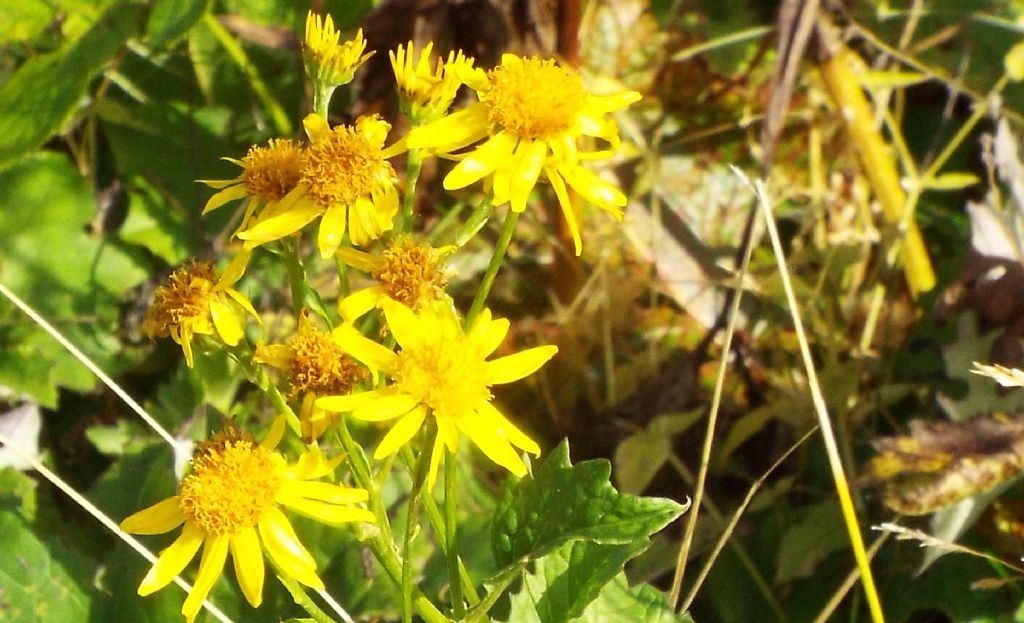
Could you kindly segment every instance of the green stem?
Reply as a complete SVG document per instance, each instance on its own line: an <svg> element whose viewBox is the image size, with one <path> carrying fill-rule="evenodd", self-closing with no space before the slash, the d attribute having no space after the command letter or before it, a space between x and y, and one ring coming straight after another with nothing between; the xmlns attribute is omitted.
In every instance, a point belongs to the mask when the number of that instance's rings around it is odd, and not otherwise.
<svg viewBox="0 0 1024 623"><path fill-rule="evenodd" d="M348 275L348 267L336 254L335 259L335 265L339 280L340 294L342 298L347 297L351 292L351 288Z"/></svg>
<svg viewBox="0 0 1024 623"><path fill-rule="evenodd" d="M465 623L474 623L484 620L490 609L504 593L506 589L512 581L519 577L523 569L522 564L517 564L508 568L504 571L496 578L492 578L489 582L489 590L482 601L475 605L467 614L464 620Z"/></svg>
<svg viewBox="0 0 1024 623"><path fill-rule="evenodd" d="M336 87L330 86L326 87L322 87L314 82L313 89L313 106L314 112L327 121L330 102Z"/></svg>
<svg viewBox="0 0 1024 623"><path fill-rule="evenodd" d="M353 440L343 417L338 420L337 430L339 439L346 454L350 469L358 485L369 493L371 510L377 518L379 532L369 540L371 550L385 571L396 586L402 587L403 565L396 552L393 537L388 519L367 461L361 447ZM438 608L417 589L413 586L412 607L427 623L453 623Z"/></svg>
<svg viewBox="0 0 1024 623"><path fill-rule="evenodd" d="M421 494L421 500L429 522L438 540L443 553L447 555L447 545L444 518L433 496L430 491L424 490ZM480 597L460 556L458 563L459 567L459 574L466 599L471 607L475 607L480 601ZM413 470L415 463L415 458L409 446L402 446L400 453L408 469Z"/></svg>
<svg viewBox="0 0 1024 623"><path fill-rule="evenodd" d="M452 613L455 619L462 619L465 614L465 605L463 599L459 574L459 561L457 541L456 491L457 487L457 467L454 453L446 448L444 460L445 478L445 513L446 535L445 540L448 546L446 552L452 607Z"/></svg>
<svg viewBox="0 0 1024 623"><path fill-rule="evenodd" d="M477 206L463 225L456 233L454 240L455 246L460 247L464 246L484 225L490 217L493 212L493 208L492 197L488 195L486 199Z"/></svg>
<svg viewBox="0 0 1024 623"><path fill-rule="evenodd" d="M414 585L413 580L412 546L414 538L418 530L418 515L422 489L433 448L434 442L432 438L436 433L436 428L432 427L434 435L429 435L423 446L423 450L411 473L413 484L407 509L407 517L404 543L403 547L402 576L403 610L403 623L412 623L412 594Z"/></svg>
<svg viewBox="0 0 1024 623"><path fill-rule="evenodd" d="M324 612L309 596L301 585L296 581L286 576L278 570L277 576L279 580L293 598L294 602L307 612L313 621L317 623L337 623L337 621Z"/></svg>
<svg viewBox="0 0 1024 623"><path fill-rule="evenodd" d="M282 245L284 260L288 276L291 294L293 311L297 320L301 314L304 305L305 295L305 273L298 255L297 246L286 241L282 241Z"/></svg>
<svg viewBox="0 0 1024 623"><path fill-rule="evenodd" d="M419 149L410 149L407 153L406 178L406 189L402 207L403 219L402 226L404 232L409 233L413 231L413 226L415 218L415 194L418 178L421 172L423 160Z"/></svg>
<svg viewBox="0 0 1024 623"><path fill-rule="evenodd" d="M518 218L520 214L509 207L494 252L466 318L465 325L469 327L483 308L485 302L506 254Z"/></svg>
<svg viewBox="0 0 1024 623"><path fill-rule="evenodd" d="M298 417L291 408L286 399L275 384L271 381L264 368L252 362L252 353L247 343L243 341L239 346L229 351L231 355L238 362L249 381L256 385L265 396L270 400L276 411L284 416L288 425L296 434L301 436L301 424Z"/></svg>

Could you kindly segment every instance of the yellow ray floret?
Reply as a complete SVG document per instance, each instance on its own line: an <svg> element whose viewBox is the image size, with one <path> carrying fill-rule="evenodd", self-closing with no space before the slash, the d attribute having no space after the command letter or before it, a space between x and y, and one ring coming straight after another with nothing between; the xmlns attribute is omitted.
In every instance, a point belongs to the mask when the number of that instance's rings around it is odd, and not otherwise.
<svg viewBox="0 0 1024 623"><path fill-rule="evenodd" d="M191 623L224 568L229 552L241 590L252 607L260 606L265 573L262 554L266 553L282 573L318 591L324 586L317 574L315 561L298 539L281 506L334 527L349 522L374 522L371 512L351 505L368 500L367 491L315 480L334 471L338 460L327 461L317 449L307 451L292 466L274 449L284 433L284 420L279 418L262 444L230 428L201 445L193 460L191 473L182 480L177 495L131 515L120 523L123 530L136 534L161 534L183 526L180 536L161 553L137 590L143 596L161 589L182 572L202 546L202 554L193 587L183 605L182 614Z"/></svg>
<svg viewBox="0 0 1024 623"><path fill-rule="evenodd" d="M307 15L303 45L303 55L307 74L317 85L325 87L334 87L346 84L352 81L355 71L372 56L373 52L365 54L366 42L363 38L362 29L358 30L354 39L339 43L340 34L335 28L332 17L328 15L321 20L321 16L309 11Z"/></svg>
<svg viewBox="0 0 1024 623"><path fill-rule="evenodd" d="M370 421L396 420L373 454L378 459L391 455L412 438L429 416L434 417L438 428L428 478L428 487L433 485L444 446L455 452L460 432L464 433L491 460L519 476L525 475L527 468L515 448L539 455L539 446L505 417L492 403L491 386L519 380L535 372L557 352L556 346L541 346L489 361L488 357L498 348L508 332L509 322L503 319L492 320L489 310L484 310L466 333L450 305L442 303L424 307L417 314L399 302L385 298L381 303L386 322L401 349L396 353L364 337L348 324L334 329L345 350L371 367L381 370L390 377L391 383L383 388L365 392L320 398L316 405L331 411L350 412L354 418Z"/></svg>

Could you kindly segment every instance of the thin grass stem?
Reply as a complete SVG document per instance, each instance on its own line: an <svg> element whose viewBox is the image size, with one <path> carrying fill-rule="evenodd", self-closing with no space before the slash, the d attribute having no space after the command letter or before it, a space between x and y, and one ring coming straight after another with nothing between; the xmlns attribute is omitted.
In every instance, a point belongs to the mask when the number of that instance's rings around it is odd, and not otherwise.
<svg viewBox="0 0 1024 623"><path fill-rule="evenodd" d="M178 441L161 425L136 401L86 355L30 306L0 282L0 292L17 307L38 325L42 328L73 356L94 374L112 391L122 400L159 436L176 450L183 447L191 442Z"/></svg>
<svg viewBox="0 0 1024 623"><path fill-rule="evenodd" d="M687 560L695 531L703 496L714 436L729 359L746 274L754 245L755 236L751 235L748 240L738 275L722 348L722 354L714 388L694 494L693 504L690 509L684 534L677 560L669 597L674 608L678 604Z"/></svg>
<svg viewBox="0 0 1024 623"><path fill-rule="evenodd" d="M806 334L803 326L780 238L776 226L767 192L762 181L757 179L753 185L740 170L734 168L734 172L752 189L758 200L758 204L763 214L774 253L796 333L811 395L825 447L836 490L856 561L861 575L861 581L873 623L884 623L884 616L853 505L848 482L838 451L834 432L815 369Z"/></svg>

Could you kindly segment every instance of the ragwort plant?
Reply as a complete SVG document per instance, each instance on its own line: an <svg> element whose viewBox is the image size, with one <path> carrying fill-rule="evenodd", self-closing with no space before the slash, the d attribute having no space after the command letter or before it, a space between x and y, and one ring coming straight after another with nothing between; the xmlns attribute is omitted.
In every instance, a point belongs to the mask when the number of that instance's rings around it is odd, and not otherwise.
<svg viewBox="0 0 1024 623"><path fill-rule="evenodd" d="M303 50L304 66L312 85L314 109L302 121L307 141L275 138L232 161L242 169L234 179L202 181L215 190L203 213L241 201L244 206L224 272L218 276L215 262L186 262L157 289L144 326L151 338L169 337L180 346L190 369L198 352L222 350L237 362L278 411L262 442L233 423L199 445L176 494L121 521L124 532L147 535L182 530L142 580L137 592L145 596L170 584L202 550L196 577L180 611L192 623L230 558L243 596L253 608L262 606L267 561L276 576L314 621L352 620L320 576L320 568L286 513L300 514L338 530L350 530L370 548L380 569L401 590L403 621L489 620L492 608L512 586L523 586L508 602L511 615L555 607L567 621L608 600L626 616L678 618L661 594L648 587L627 588L622 565L648 547L650 537L686 510L671 500L625 496L612 489L604 461L570 465L565 443L545 457L540 444L495 403L491 387L528 378L558 353L556 346L542 345L495 357L510 331L510 321L495 317L486 305L517 223L540 180L546 180L557 199L579 255L583 243L571 191L619 219L627 199L618 188L586 168L585 161L611 157L619 145L617 126L609 114L641 99L635 91L594 95L577 71L554 60L504 55L499 66L485 71L459 50L433 62L431 43L416 53L412 42L390 53L401 106L412 130L394 137L389 123L375 115L359 117L352 125L329 125L327 111L335 90L351 81L368 56L362 34L342 42L331 19L308 14ZM460 310L446 290L450 274L448 261L480 226L437 242L413 210L417 178L424 159L440 157L457 162L442 182L448 191L482 183L480 214L507 205L501 233L469 310ZM459 554L457 463L472 456L458 450L467 441L510 476L492 522L491 544L497 572L482 582ZM265 343L259 312L236 287L259 253L284 264L291 288L295 333L282 343ZM420 589L414 553L421 509L426 509L432 539L446 559L448 587L435 596ZM382 488L394 465L404 470L411 487L403 515L389 514ZM336 262L337 288L314 287L303 268L308 252ZM368 273L377 284L351 293L348 269ZM449 109L464 84L478 101L451 113ZM339 293L335 311L308 308L311 291L318 302ZM329 616L306 591L317 591L335 614ZM400 180L393 159L405 155L405 180ZM443 504L434 501L437 478L443 479ZM578 587L566 595L558 585L566 581Z"/></svg>

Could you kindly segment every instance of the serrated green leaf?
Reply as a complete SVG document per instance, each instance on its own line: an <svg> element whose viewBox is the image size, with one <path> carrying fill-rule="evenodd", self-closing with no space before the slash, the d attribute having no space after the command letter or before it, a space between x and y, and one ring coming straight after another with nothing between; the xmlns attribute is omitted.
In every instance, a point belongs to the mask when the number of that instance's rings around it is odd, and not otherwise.
<svg viewBox="0 0 1024 623"><path fill-rule="evenodd" d="M641 541L619 545L604 545L583 541L574 541L566 543L551 553L535 561L534 570L523 578L522 590L511 597L510 623L565 623L583 614L584 610L598 595L604 585L620 574L626 562L647 547L647 538Z"/></svg>
<svg viewBox="0 0 1024 623"><path fill-rule="evenodd" d="M500 567L518 560L541 557L571 540L586 540L604 544L626 544L643 540L663 528L685 511L685 507L671 500L660 498L642 498L620 493L609 483L610 465L606 460L594 460L570 465L567 442L563 441L534 471L533 475L522 479L507 488L496 510L492 530L492 550Z"/></svg>
<svg viewBox="0 0 1024 623"><path fill-rule="evenodd" d="M614 580L605 585L599 596L588 606L583 615L573 620L572 623L603 623L611 621L633 621L647 623L692 623L693 619L686 614L675 612L668 602L666 595L648 584L643 584L630 588L625 574L620 573Z"/></svg>
<svg viewBox="0 0 1024 623"><path fill-rule="evenodd" d="M0 89L0 168L8 165L38 147L50 136L57 132L75 110L93 78L122 47L134 30L143 6L135 4L118 4L105 12L82 37L62 50L34 58L22 65Z"/></svg>
<svg viewBox="0 0 1024 623"><path fill-rule="evenodd" d="M69 551L55 543L45 544L28 528L23 519L12 513L0 513L0 560L8 561L0 567L0 611L3 621L13 623L58 623L89 620L90 598L75 579L68 567L78 565L81 569L81 562Z"/></svg>
<svg viewBox="0 0 1024 623"><path fill-rule="evenodd" d="M146 29L150 45L155 48L162 48L173 42L186 33L196 23L206 10L207 0L155 0L147 20Z"/></svg>

